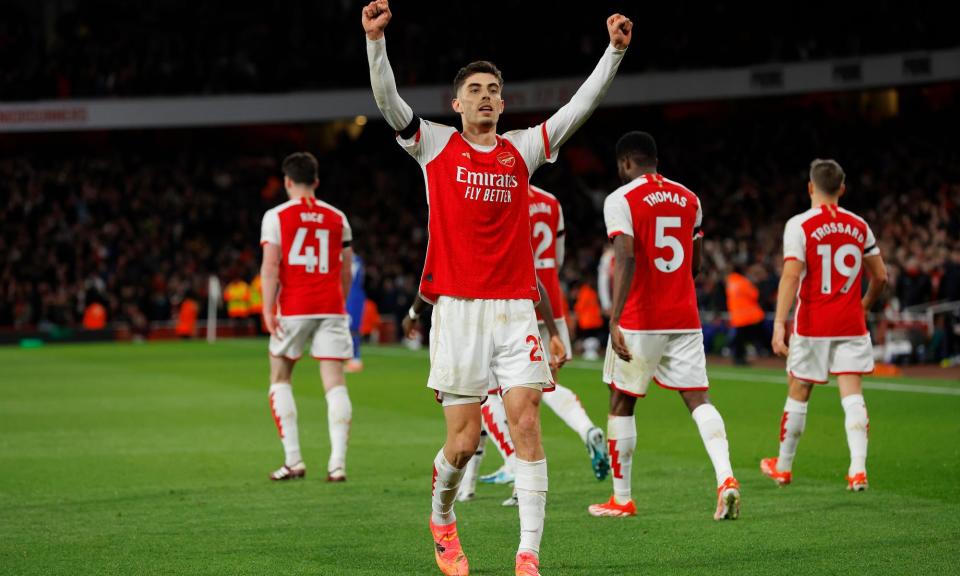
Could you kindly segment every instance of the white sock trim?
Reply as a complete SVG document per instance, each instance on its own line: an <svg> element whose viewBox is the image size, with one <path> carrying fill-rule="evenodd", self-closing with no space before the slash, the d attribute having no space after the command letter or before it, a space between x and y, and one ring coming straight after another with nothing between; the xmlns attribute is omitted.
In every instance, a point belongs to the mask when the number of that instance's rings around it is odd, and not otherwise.
<svg viewBox="0 0 960 576"><path fill-rule="evenodd" d="M636 437L637 436L636 427L636 421L634 416L616 416L610 415L608 418L608 439L613 440L619 440Z"/></svg>
<svg viewBox="0 0 960 576"><path fill-rule="evenodd" d="M515 486L517 490L525 490L539 492L546 492L548 489L548 479L546 459L542 459L537 461L525 461L518 458L515 461Z"/></svg>
<svg viewBox="0 0 960 576"><path fill-rule="evenodd" d="M808 402L802 402L789 397L787 397L784 408L784 412L798 413L803 414L807 414L808 408Z"/></svg>
<svg viewBox="0 0 960 576"><path fill-rule="evenodd" d="M858 406L858 405L865 406L865 400L862 394L854 394L841 398L841 404L845 411L850 409L850 408Z"/></svg>
<svg viewBox="0 0 960 576"><path fill-rule="evenodd" d="M697 407L691 414L695 422L700 426L704 423L712 419L718 419L722 421L722 417L716 408L711 404L706 403Z"/></svg>

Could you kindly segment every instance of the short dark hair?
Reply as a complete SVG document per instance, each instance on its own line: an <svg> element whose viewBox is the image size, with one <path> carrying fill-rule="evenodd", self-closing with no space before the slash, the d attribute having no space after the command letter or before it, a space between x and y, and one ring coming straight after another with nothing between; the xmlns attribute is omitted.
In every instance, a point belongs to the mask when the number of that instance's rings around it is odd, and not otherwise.
<svg viewBox="0 0 960 576"><path fill-rule="evenodd" d="M282 170L285 176L289 177L294 183L305 185L311 185L317 181L318 177L318 161L310 152L297 152L286 157L283 161L282 166Z"/></svg>
<svg viewBox="0 0 960 576"><path fill-rule="evenodd" d="M483 60L484 61L474 61L461 68L457 73L454 79L454 95L456 95L468 77L477 73L488 73L495 76L499 85L502 90L503 82L503 78L501 72L492 62Z"/></svg>
<svg viewBox="0 0 960 576"><path fill-rule="evenodd" d="M625 134L617 141L616 148L616 158L619 160L626 157L630 157L634 161L640 164L653 165L657 164L657 145L652 135L648 133L640 131L632 131Z"/></svg>
<svg viewBox="0 0 960 576"><path fill-rule="evenodd" d="M815 187L825 193L831 195L836 195L845 181L845 174L839 163L832 159L816 159L811 162L809 175L810 181L814 183Z"/></svg>

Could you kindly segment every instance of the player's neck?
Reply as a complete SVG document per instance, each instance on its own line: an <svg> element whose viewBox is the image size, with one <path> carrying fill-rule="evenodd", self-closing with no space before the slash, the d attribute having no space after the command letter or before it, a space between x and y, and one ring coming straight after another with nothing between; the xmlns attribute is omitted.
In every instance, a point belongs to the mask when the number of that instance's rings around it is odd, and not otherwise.
<svg viewBox="0 0 960 576"><path fill-rule="evenodd" d="M628 179L625 184L633 181L641 177L646 175L657 174L657 169L654 167L638 167L634 169L627 172L627 177Z"/></svg>
<svg viewBox="0 0 960 576"><path fill-rule="evenodd" d="M290 200L300 200L304 198L308 198L315 199L315 193L311 190L307 191L301 190L290 190L288 193Z"/></svg>
<svg viewBox="0 0 960 576"><path fill-rule="evenodd" d="M464 123L462 135L465 140L470 143L479 146L491 146L496 145L496 125L487 126Z"/></svg>
<svg viewBox="0 0 960 576"><path fill-rule="evenodd" d="M839 197L832 197L815 193L811 198L812 204L812 208L819 208L826 205L838 206Z"/></svg>

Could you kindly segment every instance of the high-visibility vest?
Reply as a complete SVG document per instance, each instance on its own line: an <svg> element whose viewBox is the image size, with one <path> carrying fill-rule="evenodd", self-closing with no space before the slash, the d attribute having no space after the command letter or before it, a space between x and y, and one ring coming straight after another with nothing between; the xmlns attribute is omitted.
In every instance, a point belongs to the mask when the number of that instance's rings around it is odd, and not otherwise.
<svg viewBox="0 0 960 576"><path fill-rule="evenodd" d="M727 306L730 318L730 325L736 328L756 324L762 321L764 317L764 312L758 303L759 291L748 278L733 271L726 277L726 288Z"/></svg>
<svg viewBox="0 0 960 576"><path fill-rule="evenodd" d="M263 305L261 283L261 279L258 274L252 281L250 285L249 298L249 311L250 315L262 313Z"/></svg>
<svg viewBox="0 0 960 576"><path fill-rule="evenodd" d="M175 331L178 336L193 336L195 333L199 309L198 303L194 300L190 298L185 298L181 303L179 310L177 323Z"/></svg>
<svg viewBox="0 0 960 576"><path fill-rule="evenodd" d="M587 284L583 284L579 289L576 301L574 307L574 311L577 317L578 327L582 330L588 330L602 327L603 323L602 312L599 303L599 298L597 293L592 287Z"/></svg>
<svg viewBox="0 0 960 576"><path fill-rule="evenodd" d="M87 306L84 312L82 323L84 328L88 330L100 330L105 328L107 315L106 310L100 303L94 302Z"/></svg>
<svg viewBox="0 0 960 576"><path fill-rule="evenodd" d="M227 304L227 308L228 316L232 318L242 318L248 316L249 308L249 287L247 283L242 280L236 280L228 284L224 292L224 298Z"/></svg>

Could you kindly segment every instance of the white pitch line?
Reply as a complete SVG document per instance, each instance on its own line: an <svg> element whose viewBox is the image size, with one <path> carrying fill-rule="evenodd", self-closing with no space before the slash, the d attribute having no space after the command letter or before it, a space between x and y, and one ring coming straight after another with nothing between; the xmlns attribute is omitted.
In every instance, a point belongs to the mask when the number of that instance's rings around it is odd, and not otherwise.
<svg viewBox="0 0 960 576"><path fill-rule="evenodd" d="M917 393L953 396L960 396L960 388L954 388L942 386L916 385L882 381L877 381L870 379L864 379L862 384L864 389ZM718 378L780 384L786 384L786 375L779 377L761 375L741 374L736 372L714 371L710 375ZM837 387L836 382L831 382L825 386Z"/></svg>
<svg viewBox="0 0 960 576"><path fill-rule="evenodd" d="M951 396L960 396L960 388L956 388L941 386L915 385L865 379L863 383L863 389ZM744 373L720 370L709 370L708 375L714 378L773 384L786 385L786 375L780 376ZM411 356L424 355L426 350L418 352L395 348L364 347L364 354L388 356ZM596 361L574 360L566 363L564 368L571 368L581 370L593 370L599 373L602 369L602 362ZM833 387L838 387L834 381L824 386Z"/></svg>

